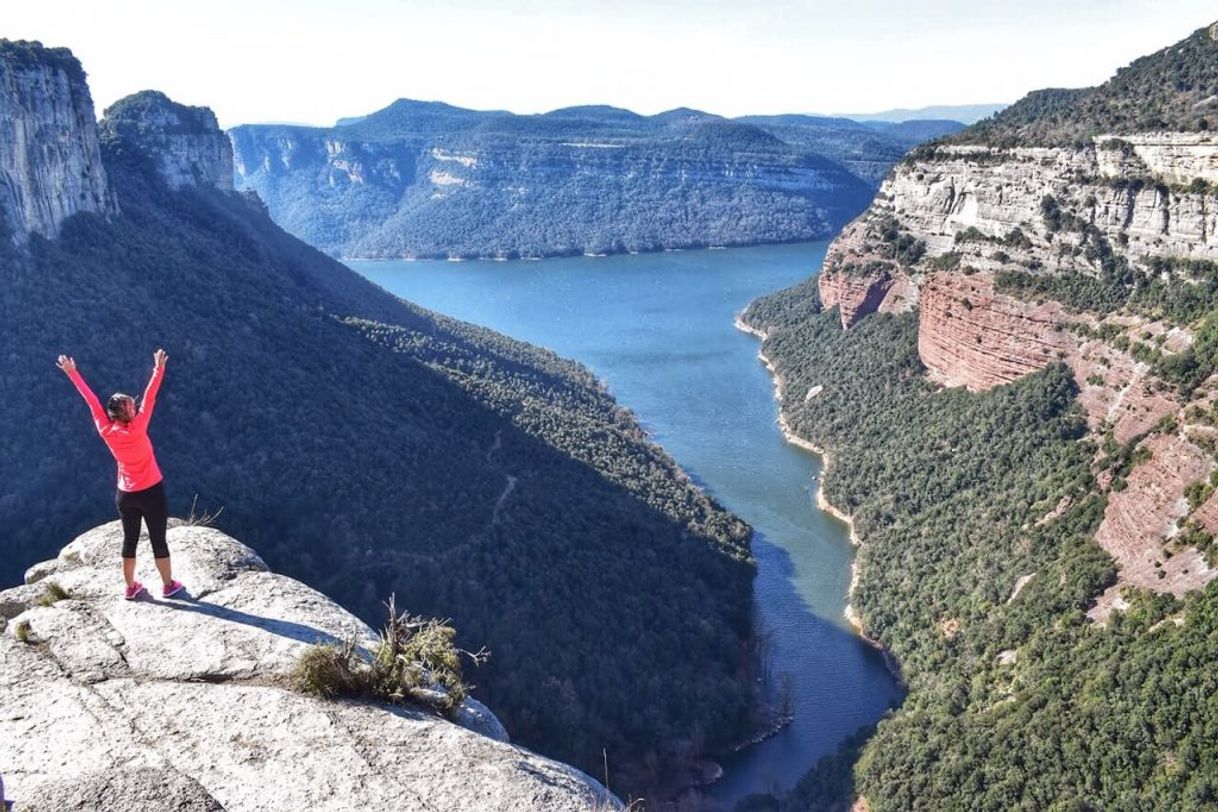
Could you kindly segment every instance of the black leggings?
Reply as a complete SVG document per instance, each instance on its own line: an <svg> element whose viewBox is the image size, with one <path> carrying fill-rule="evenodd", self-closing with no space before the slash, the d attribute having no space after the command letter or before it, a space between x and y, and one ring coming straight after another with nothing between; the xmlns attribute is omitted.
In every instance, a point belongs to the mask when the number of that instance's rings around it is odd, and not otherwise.
<svg viewBox="0 0 1218 812"><path fill-rule="evenodd" d="M146 523L155 559L169 558L169 552L166 541L168 514L167 501L163 481L144 490L133 492L117 491L116 502L122 523L124 534L122 558L134 558L140 533L141 519Z"/></svg>

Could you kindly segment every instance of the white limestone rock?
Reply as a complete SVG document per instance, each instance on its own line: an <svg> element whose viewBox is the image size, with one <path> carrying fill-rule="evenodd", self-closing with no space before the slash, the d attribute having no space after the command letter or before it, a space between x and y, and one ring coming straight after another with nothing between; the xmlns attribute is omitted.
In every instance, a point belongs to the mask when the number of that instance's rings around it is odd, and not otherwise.
<svg viewBox="0 0 1218 812"><path fill-rule="evenodd" d="M1144 133L1118 136L1135 154L1127 155L1112 147L1112 136L1101 136L1085 148L993 148L975 145L940 146L932 158L917 158L899 166L883 185L865 219L895 214L904 229L924 240L930 257L965 250L968 263L984 270L989 267L984 257L1001 247L1015 259L1039 258L1046 270L1090 270L1083 259L1062 256L1058 248L1069 235L1047 233L1040 205L1047 194L1091 224L1133 261L1160 256L1218 260L1218 210L1209 191L1189 191L1192 180L1218 180L1218 143L1212 135ZM956 235L972 227L989 237L1002 237L1017 227L1033 242L1031 253L986 243L958 244ZM1153 181L1145 185L1117 184L1114 180L1138 180L1145 176Z"/></svg>
<svg viewBox="0 0 1218 812"><path fill-rule="evenodd" d="M158 587L138 601L123 601L120 568L121 526L116 522L90 530L63 549L56 561L35 567L36 583L0 592L0 606L9 606L11 618L0 640L0 756L9 795L21 808L72 809L128 808L200 810L361 809L571 809L619 808L617 800L586 774L507 743L502 724L481 704L469 700L454 717L470 729L423 710L352 701L324 701L290 690L287 677L309 644L354 636L371 645L373 630L320 593L292 579L269 572L254 552L216 529L178 525L168 531L175 573L188 587L182 598L160 599ZM50 581L64 588L71 596L48 606L38 605ZM147 584L158 582L150 562L142 558L140 576Z"/></svg>

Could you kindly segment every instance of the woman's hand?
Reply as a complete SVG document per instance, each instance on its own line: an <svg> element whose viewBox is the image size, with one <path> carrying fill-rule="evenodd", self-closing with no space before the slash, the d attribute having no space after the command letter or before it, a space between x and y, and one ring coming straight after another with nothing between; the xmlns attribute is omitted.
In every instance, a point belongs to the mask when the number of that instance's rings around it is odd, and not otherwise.
<svg viewBox="0 0 1218 812"><path fill-rule="evenodd" d="M156 368L161 369L165 367L168 357L166 353L163 349L159 349L154 352L154 364Z"/></svg>
<svg viewBox="0 0 1218 812"><path fill-rule="evenodd" d="M66 374L70 374L76 370L76 365L73 358L62 354L58 356L57 366Z"/></svg>

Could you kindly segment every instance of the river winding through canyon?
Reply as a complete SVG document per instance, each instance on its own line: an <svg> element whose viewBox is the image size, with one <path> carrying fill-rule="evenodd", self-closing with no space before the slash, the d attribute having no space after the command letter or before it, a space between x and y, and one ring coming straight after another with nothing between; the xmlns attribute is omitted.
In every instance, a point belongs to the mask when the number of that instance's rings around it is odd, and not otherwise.
<svg viewBox="0 0 1218 812"><path fill-rule="evenodd" d="M759 339L735 328L734 317L754 297L794 284L821 266L827 242L777 246L507 262L348 262L356 271L390 291L426 307L545 347L586 364L696 481L755 528L753 548L760 569L756 581L756 623L770 636L770 690L789 693L795 715L790 725L762 743L721 759L726 775L705 792L726 807L750 793L788 790L808 768L861 726L875 722L900 694L879 653L854 634L844 615L854 553L845 524L814 504L822 459L782 439L773 382L758 358Z"/></svg>

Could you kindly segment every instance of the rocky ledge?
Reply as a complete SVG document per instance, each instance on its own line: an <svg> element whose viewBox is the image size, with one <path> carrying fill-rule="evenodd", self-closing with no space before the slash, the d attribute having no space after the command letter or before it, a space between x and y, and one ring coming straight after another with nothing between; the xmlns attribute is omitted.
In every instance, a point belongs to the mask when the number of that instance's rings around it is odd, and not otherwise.
<svg viewBox="0 0 1218 812"><path fill-rule="evenodd" d="M57 558L31 567L22 586L0 592L0 762L8 797L24 809L111 809L136 807L183 810L376 809L532 809L563 810L618 808L618 801L586 774L510 744L500 722L481 704L468 699L451 721L426 711L368 702L319 700L293 691L288 684L295 664L310 645L356 638L366 645L376 639L371 629L325 596L292 579L272 573L251 549L217 530L178 523L168 531L176 574L189 588L171 600L145 595L133 602L122 600L119 551L122 530L116 521L89 531L64 548ZM142 558L140 572L146 582L157 582L150 563Z"/></svg>

